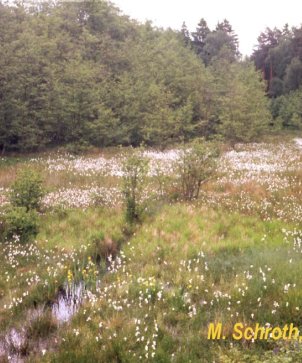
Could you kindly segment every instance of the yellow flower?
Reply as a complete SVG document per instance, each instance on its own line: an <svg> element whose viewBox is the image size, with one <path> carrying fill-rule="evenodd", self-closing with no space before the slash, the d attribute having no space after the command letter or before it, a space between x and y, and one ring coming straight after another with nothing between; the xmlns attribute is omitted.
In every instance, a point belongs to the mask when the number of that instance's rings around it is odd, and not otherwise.
<svg viewBox="0 0 302 363"><path fill-rule="evenodd" d="M73 278L73 275L71 270L68 270L67 276L68 282L71 282Z"/></svg>

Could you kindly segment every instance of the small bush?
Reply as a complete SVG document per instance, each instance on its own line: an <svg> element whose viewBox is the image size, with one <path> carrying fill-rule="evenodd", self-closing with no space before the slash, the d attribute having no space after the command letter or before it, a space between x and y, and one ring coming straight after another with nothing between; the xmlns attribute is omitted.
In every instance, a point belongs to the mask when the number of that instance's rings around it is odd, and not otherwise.
<svg viewBox="0 0 302 363"><path fill-rule="evenodd" d="M18 176L12 186L10 194L10 201L13 207L24 207L28 211L32 209L38 209L44 193L41 176L37 173L28 169L24 169Z"/></svg>
<svg viewBox="0 0 302 363"><path fill-rule="evenodd" d="M142 150L138 150L140 151L136 151L124 161L123 166L123 193L125 201L125 213L126 221L131 224L141 219L142 209L142 196L146 181L148 170L148 161L142 154Z"/></svg>
<svg viewBox="0 0 302 363"><path fill-rule="evenodd" d="M17 235L20 239L20 242L26 242L30 239L36 236L38 232L38 217L36 211L33 210L27 211L25 207L15 207L8 209L4 217L4 236L9 239Z"/></svg>
<svg viewBox="0 0 302 363"><path fill-rule="evenodd" d="M189 144L182 147L180 159L176 163L176 169L180 183L180 192L184 200L188 200L197 199L199 195L201 186L204 183L213 175L216 169L217 160L219 155L219 150L216 144L212 142L206 142L202 140L196 140Z"/></svg>

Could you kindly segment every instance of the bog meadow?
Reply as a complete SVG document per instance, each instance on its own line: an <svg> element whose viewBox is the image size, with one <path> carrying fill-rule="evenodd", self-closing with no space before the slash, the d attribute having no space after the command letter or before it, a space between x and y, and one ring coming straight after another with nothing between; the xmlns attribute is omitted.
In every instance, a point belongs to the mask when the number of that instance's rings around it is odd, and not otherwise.
<svg viewBox="0 0 302 363"><path fill-rule="evenodd" d="M109 1L85 1L78 2L57 1L12 3L0 2L0 363L103 363L170 362L183 363L302 362L302 344L298 335L277 337L272 333L262 340L248 333L237 340L232 338L233 326L238 323L246 327L282 328L287 325L302 328L302 27L263 29L252 56L243 58L238 49L238 38L228 20L223 20L212 30L202 18L192 34L184 25L179 31L157 28L149 22L142 24L124 15ZM222 323L225 339L209 339L209 325Z"/></svg>

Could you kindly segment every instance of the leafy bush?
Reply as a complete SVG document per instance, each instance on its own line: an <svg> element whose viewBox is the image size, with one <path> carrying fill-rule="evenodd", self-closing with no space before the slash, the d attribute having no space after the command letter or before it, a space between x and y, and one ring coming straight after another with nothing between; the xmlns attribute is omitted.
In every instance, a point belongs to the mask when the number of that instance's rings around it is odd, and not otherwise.
<svg viewBox="0 0 302 363"><path fill-rule="evenodd" d="M36 211L32 210L27 211L26 207L15 207L8 209L4 217L4 236L7 238L11 238L15 236L19 236L20 242L27 242L31 238L36 236L38 232L38 219Z"/></svg>
<svg viewBox="0 0 302 363"><path fill-rule="evenodd" d="M123 192L125 203L125 207L126 211L125 213L126 221L131 224L135 222L140 220L142 212L142 195L144 188L148 171L148 161L142 154L142 150L138 150L140 151L135 151L132 155L126 158L123 164Z"/></svg>
<svg viewBox="0 0 302 363"><path fill-rule="evenodd" d="M12 186L10 194L10 201L13 207L24 207L28 211L34 209L38 209L40 205L41 200L44 194L42 183L42 179L39 174L29 169L25 169L20 172Z"/></svg>
<svg viewBox="0 0 302 363"><path fill-rule="evenodd" d="M190 200L198 198L200 191L201 185L211 177L216 169L216 165L219 154L219 150L216 144L212 142L206 142L202 140L196 140L188 144L187 144L182 147L180 159L176 163L176 170L179 178L180 186L180 192L183 199Z"/></svg>
<svg viewBox="0 0 302 363"><path fill-rule="evenodd" d="M273 115L275 123L277 122L285 128L298 129L302 129L302 87L300 89L293 91L286 95L283 95L271 101L271 111Z"/></svg>

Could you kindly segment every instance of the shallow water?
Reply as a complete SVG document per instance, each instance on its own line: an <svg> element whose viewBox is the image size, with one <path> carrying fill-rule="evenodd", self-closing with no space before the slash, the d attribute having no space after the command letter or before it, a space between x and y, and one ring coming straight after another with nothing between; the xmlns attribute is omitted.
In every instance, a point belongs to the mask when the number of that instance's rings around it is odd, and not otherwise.
<svg viewBox="0 0 302 363"><path fill-rule="evenodd" d="M52 303L51 309L53 317L60 323L64 323L69 321L72 317L78 310L84 298L85 286L84 282L78 282L80 283L70 285L66 284L62 290L60 290L56 300L54 303Z"/></svg>
<svg viewBox="0 0 302 363"><path fill-rule="evenodd" d="M25 342L25 331L21 330L22 331L19 331L13 328L7 333L1 342L0 347L0 355L1 357L5 357L7 358L9 362L16 363L21 363L25 360L21 357L22 353L22 350L24 346Z"/></svg>
<svg viewBox="0 0 302 363"><path fill-rule="evenodd" d="M78 283L68 284L66 283L58 292L55 301L36 308L28 310L25 320L24 326L28 325L33 321L44 314L50 309L52 316L59 325L68 322L79 309L83 301L85 293L85 285L82 281ZM52 341L48 338L44 339L40 339L34 342L31 342L31 347L28 346L29 343L26 337L26 328L24 327L20 329L13 328L7 332L4 336L0 337L0 359L5 358L12 363L22 363L26 360L26 356L33 352L41 353L49 349Z"/></svg>

